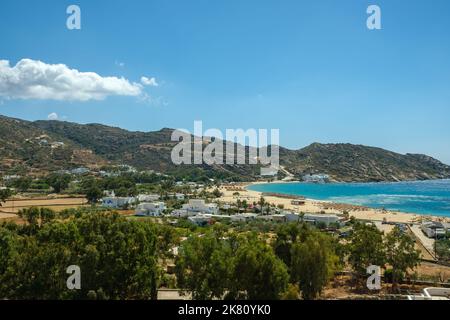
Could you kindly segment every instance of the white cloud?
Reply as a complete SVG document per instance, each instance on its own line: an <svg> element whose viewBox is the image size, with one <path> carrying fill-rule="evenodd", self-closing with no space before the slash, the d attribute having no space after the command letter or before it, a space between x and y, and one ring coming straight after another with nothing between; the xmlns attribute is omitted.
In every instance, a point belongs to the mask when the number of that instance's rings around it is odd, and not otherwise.
<svg viewBox="0 0 450 320"><path fill-rule="evenodd" d="M59 118L58 114L54 112L52 113L51 113L47 116L48 120L58 120Z"/></svg>
<svg viewBox="0 0 450 320"><path fill-rule="evenodd" d="M143 85L150 86L157 86L159 85L154 77L150 78L143 76L141 78L141 82Z"/></svg>
<svg viewBox="0 0 450 320"><path fill-rule="evenodd" d="M125 63L124 62L116 61L115 60L115 65L123 68L125 65Z"/></svg>
<svg viewBox="0 0 450 320"><path fill-rule="evenodd" d="M141 95L143 86L138 83L132 82L122 77L103 77L93 72L81 72L75 69L71 69L63 64L47 64L43 62L29 59L22 59L13 67L11 67L8 60L0 60L0 95L8 99L31 99L75 101L102 100L109 96L137 96Z"/></svg>

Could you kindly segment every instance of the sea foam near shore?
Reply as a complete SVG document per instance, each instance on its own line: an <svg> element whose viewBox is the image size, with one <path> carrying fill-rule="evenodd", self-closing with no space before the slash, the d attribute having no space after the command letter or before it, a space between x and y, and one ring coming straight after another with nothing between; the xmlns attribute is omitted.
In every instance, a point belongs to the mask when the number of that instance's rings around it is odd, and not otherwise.
<svg viewBox="0 0 450 320"><path fill-rule="evenodd" d="M248 186L249 190L264 192L270 192L304 196L308 198L314 199L372 207L424 215L430 215L450 217L450 180L432 180L428 181L421 181L390 183L336 183L324 184L302 183L280 183L258 184Z"/></svg>

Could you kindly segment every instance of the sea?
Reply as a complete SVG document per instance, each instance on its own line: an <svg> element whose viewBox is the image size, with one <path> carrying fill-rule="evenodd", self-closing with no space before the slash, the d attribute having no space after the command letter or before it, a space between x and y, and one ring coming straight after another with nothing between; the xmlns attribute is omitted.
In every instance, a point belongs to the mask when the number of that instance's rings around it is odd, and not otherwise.
<svg viewBox="0 0 450 320"><path fill-rule="evenodd" d="M302 196L312 199L332 201L338 203L344 203L375 208L383 208L389 210L426 215L430 215L450 217L450 180L437 180L400 182L354 183L277 183L257 184L249 186L248 189L261 192L278 193Z"/></svg>

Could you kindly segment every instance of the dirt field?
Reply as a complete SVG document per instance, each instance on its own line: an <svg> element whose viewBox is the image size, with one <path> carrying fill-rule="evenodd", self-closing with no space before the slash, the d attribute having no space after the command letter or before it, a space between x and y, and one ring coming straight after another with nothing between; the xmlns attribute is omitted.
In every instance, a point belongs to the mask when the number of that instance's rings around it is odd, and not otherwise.
<svg viewBox="0 0 450 320"><path fill-rule="evenodd" d="M0 219L12 219L16 217L18 216L16 214L4 213L0 212Z"/></svg>
<svg viewBox="0 0 450 320"><path fill-rule="evenodd" d="M450 267L436 264L427 262L423 262L417 267L417 271L419 275L423 277L427 277L439 279L443 282L446 282L450 281Z"/></svg>
<svg viewBox="0 0 450 320"><path fill-rule="evenodd" d="M36 207L41 207L50 208L58 212L65 209L74 208L87 205L87 200L84 198L56 198L44 199L40 198L38 199L19 199L9 200L4 203L2 203L2 207L0 207L0 219L5 218L10 218L12 214L16 214L20 210L25 208Z"/></svg>

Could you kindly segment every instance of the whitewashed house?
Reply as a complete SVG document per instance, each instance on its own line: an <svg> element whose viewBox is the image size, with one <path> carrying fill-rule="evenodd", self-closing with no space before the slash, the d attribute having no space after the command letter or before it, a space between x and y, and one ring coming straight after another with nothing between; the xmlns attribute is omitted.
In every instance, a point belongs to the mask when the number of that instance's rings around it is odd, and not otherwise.
<svg viewBox="0 0 450 320"><path fill-rule="evenodd" d="M329 175L325 174L307 174L302 177L302 179L304 182L315 183L323 183L328 182L330 178Z"/></svg>
<svg viewBox="0 0 450 320"><path fill-rule="evenodd" d="M306 214L302 217L305 222L318 223L323 223L327 226L334 223L340 223L340 219L337 215L331 214Z"/></svg>
<svg viewBox="0 0 450 320"><path fill-rule="evenodd" d="M72 169L71 172L72 174L77 175L82 175L90 172L90 169L84 167L80 167L78 168Z"/></svg>
<svg viewBox="0 0 450 320"><path fill-rule="evenodd" d="M192 199L188 201L190 202L188 203L183 205L182 209L186 210L190 212L203 213L213 214L217 214L219 211L218 205L214 203L210 203L206 204L204 200L200 199Z"/></svg>
<svg viewBox="0 0 450 320"><path fill-rule="evenodd" d="M4 177L3 175L3 180L5 181L16 180L14 179L19 179L22 177L19 175L5 175Z"/></svg>
<svg viewBox="0 0 450 320"><path fill-rule="evenodd" d="M238 214L230 216L231 221L236 222L248 222L254 220L255 220L258 215L253 213L241 213L243 214Z"/></svg>
<svg viewBox="0 0 450 320"><path fill-rule="evenodd" d="M183 200L185 199L185 195L182 193L170 193L167 195L171 198L175 198L177 200Z"/></svg>
<svg viewBox="0 0 450 320"><path fill-rule="evenodd" d="M193 223L199 226L204 226L210 224L212 220L212 218L210 215L206 215L201 214L197 215L188 217L188 220Z"/></svg>
<svg viewBox="0 0 450 320"><path fill-rule="evenodd" d="M291 205L299 206L300 205L305 205L306 201L305 203L305 199L294 199L292 200L291 201Z"/></svg>
<svg viewBox="0 0 450 320"><path fill-rule="evenodd" d="M184 209L176 209L171 212L171 216L179 218L187 217L191 215L195 215L197 213L191 213Z"/></svg>
<svg viewBox="0 0 450 320"><path fill-rule="evenodd" d="M341 219L339 216L332 214L304 214L303 217L299 214L291 212L285 211L280 215L284 215L286 223L287 222L301 222L301 221L310 223L314 224L319 223L324 223L327 227L331 224L336 223L341 224Z"/></svg>
<svg viewBox="0 0 450 320"><path fill-rule="evenodd" d="M185 195L182 193L176 193L175 196L176 199L179 200L183 200L185 199Z"/></svg>
<svg viewBox="0 0 450 320"><path fill-rule="evenodd" d="M446 233L446 229L444 225L442 223L438 222L431 221L427 221L423 223L422 222L421 228L425 235L430 238L437 238L444 237Z"/></svg>
<svg viewBox="0 0 450 320"><path fill-rule="evenodd" d="M226 210L231 209L231 205L229 204L224 204L220 207L224 210Z"/></svg>
<svg viewBox="0 0 450 320"><path fill-rule="evenodd" d="M58 141L56 142L52 142L51 144L51 148L54 149L62 147L65 145L64 142L60 142Z"/></svg>
<svg viewBox="0 0 450 320"><path fill-rule="evenodd" d="M114 190L104 190L103 193L104 196L107 197L115 197L115 193Z"/></svg>
<svg viewBox="0 0 450 320"><path fill-rule="evenodd" d="M159 216L163 214L163 212L166 208L165 203L163 202L154 202L150 203L142 203L138 205L135 211L135 215L140 216Z"/></svg>
<svg viewBox="0 0 450 320"><path fill-rule="evenodd" d="M160 199L160 196L157 194L140 194L137 196L137 200L140 202L152 202L156 201Z"/></svg>
<svg viewBox="0 0 450 320"><path fill-rule="evenodd" d="M102 198L102 206L110 208L114 208L117 209L122 208L126 206L131 206L135 204L136 200L134 197L106 197Z"/></svg>

